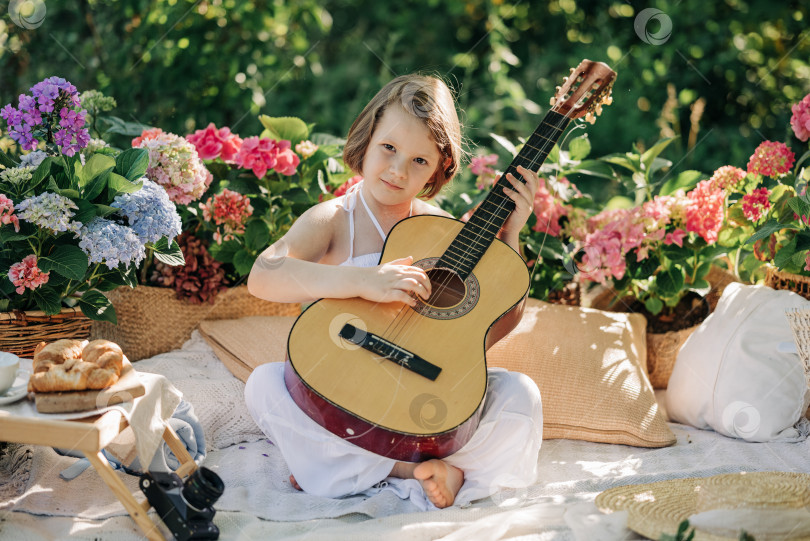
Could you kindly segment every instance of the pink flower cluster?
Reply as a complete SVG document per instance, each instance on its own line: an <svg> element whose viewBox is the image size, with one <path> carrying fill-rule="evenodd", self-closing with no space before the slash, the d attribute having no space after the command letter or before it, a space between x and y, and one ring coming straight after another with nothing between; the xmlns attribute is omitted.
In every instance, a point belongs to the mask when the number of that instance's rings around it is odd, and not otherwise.
<svg viewBox="0 0 810 541"><path fill-rule="evenodd" d="M470 171L477 177L476 183L477 189L483 189L493 184L497 174L495 170L489 166L497 164L498 160L498 156L495 154L489 154L487 155L483 155L472 158L469 167Z"/></svg>
<svg viewBox="0 0 810 541"><path fill-rule="evenodd" d="M16 232L20 231L19 221L18 217L14 215L14 206L13 201L3 194L0 194L0 225L13 224Z"/></svg>
<svg viewBox="0 0 810 541"><path fill-rule="evenodd" d="M133 140L133 147L146 149L148 153L147 177L163 187L173 202L187 205L194 200L199 199L211 183L213 178L200 159L195 147L184 138L171 133L165 133L159 129L145 130L140 137Z"/></svg>
<svg viewBox="0 0 810 541"><path fill-rule="evenodd" d="M243 142L241 138L236 134L232 133L229 127L216 128L214 123L210 123L205 129L198 130L191 134L186 136L186 139L195 146L200 158L204 160L212 160L220 157L224 162L230 164L235 163L235 159Z"/></svg>
<svg viewBox="0 0 810 541"><path fill-rule="evenodd" d="M696 233L709 244L716 243L724 218L725 191L715 188L711 180L703 180L686 195L682 190L670 196L657 196L640 206L627 209L606 210L587 220L586 234L573 234L581 245L584 253L580 267L584 279L605 284L611 279L623 279L626 269L626 255L633 252L639 261L646 259L650 251L660 244L683 246L684 240L689 233Z"/></svg>
<svg viewBox="0 0 810 541"><path fill-rule="evenodd" d="M789 172L795 161L795 155L788 146L781 142L765 141L756 148L754 154L750 157L747 170L750 173L760 174L774 179Z"/></svg>
<svg viewBox="0 0 810 541"><path fill-rule="evenodd" d="M810 94L808 94L799 102L792 106L792 114L790 122L794 133L797 138L802 141L808 141L810 138Z"/></svg>
<svg viewBox="0 0 810 541"><path fill-rule="evenodd" d="M241 234L245 232L245 225L247 220L252 214L254 209L250 204L250 198L225 188L222 193L209 198L206 202L200 204L204 220L209 222L213 221L217 225L224 225L223 232L218 229L213 236L217 244L234 238L234 234Z"/></svg>
<svg viewBox="0 0 810 541"><path fill-rule="evenodd" d="M713 188L715 188L728 191L733 189L739 185L742 182L746 175L746 171L734 166L726 165L717 169L709 180Z"/></svg>
<svg viewBox="0 0 810 541"><path fill-rule="evenodd" d="M745 194L742 199L742 209L744 217L753 222L757 222L767 211L770 207L769 196L770 192L767 188L763 187L755 189L749 194Z"/></svg>
<svg viewBox="0 0 810 541"><path fill-rule="evenodd" d="M572 208L570 205L566 205L561 201L560 197L550 191L548 185L548 180L544 180L539 186L534 199L534 211L537 221L532 231L544 232L549 235L556 237L560 234L561 229L560 220L563 216L568 216ZM578 189L563 176L556 181L564 188L571 188L577 195L581 195Z"/></svg>
<svg viewBox="0 0 810 541"><path fill-rule="evenodd" d="M43 272L38 268L36 255L32 254L27 256L20 262L14 264L9 268L8 275L9 280L15 285L17 294L23 294L26 288L33 290L49 281L49 272Z"/></svg>
<svg viewBox="0 0 810 541"><path fill-rule="evenodd" d="M363 180L363 177L360 175L355 175L349 179L336 189L333 195L337 197L344 195L348 192L349 189Z"/></svg>
<svg viewBox="0 0 810 541"><path fill-rule="evenodd" d="M283 175L290 176L294 174L301 159L291 150L291 142L287 140L276 141L268 138L261 138L254 136L245 138L235 158L235 163L240 167L251 169L258 179L264 177L268 170L274 170Z"/></svg>

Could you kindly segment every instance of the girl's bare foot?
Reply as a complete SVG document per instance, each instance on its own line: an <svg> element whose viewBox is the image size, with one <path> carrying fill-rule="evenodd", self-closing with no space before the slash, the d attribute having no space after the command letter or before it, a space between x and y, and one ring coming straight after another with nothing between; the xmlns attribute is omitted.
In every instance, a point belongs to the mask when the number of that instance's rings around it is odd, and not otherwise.
<svg viewBox="0 0 810 541"><path fill-rule="evenodd" d="M300 491L302 491L302 489L295 479L293 475L290 475L289 478L291 485L296 489Z"/></svg>
<svg viewBox="0 0 810 541"><path fill-rule="evenodd" d="M452 505L463 483L464 477L463 471L458 468L438 459L434 459L418 464L397 462L392 471L390 476L405 479L412 478L418 480L422 486L429 500L438 508L445 508Z"/></svg>

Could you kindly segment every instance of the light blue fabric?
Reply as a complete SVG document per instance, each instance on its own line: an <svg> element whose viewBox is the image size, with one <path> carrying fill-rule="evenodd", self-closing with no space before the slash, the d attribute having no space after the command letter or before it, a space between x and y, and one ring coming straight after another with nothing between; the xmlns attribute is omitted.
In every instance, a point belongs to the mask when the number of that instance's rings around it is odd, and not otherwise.
<svg viewBox="0 0 810 541"><path fill-rule="evenodd" d="M183 399L167 422L176 433L198 466L202 463L206 455L206 449L204 432L201 424L195 413L192 404ZM180 462L164 441L158 449L148 467L148 471L170 472L175 470L180 466ZM73 479L79 475L89 466L89 462L81 452L75 450L55 449L56 453L81 459L61 472L59 476L68 481ZM144 472L137 457L130 466L124 466L121 461L106 450L103 449L102 453L114 469L121 469L125 472L132 475L139 475Z"/></svg>

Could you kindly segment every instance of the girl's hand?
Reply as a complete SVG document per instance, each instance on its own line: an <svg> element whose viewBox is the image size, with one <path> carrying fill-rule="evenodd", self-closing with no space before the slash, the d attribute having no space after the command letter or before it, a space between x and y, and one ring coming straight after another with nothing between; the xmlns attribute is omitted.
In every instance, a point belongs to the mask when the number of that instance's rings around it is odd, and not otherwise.
<svg viewBox="0 0 810 541"><path fill-rule="evenodd" d="M416 296L426 299L430 296L431 284L424 270L420 268L412 266L413 257L409 256L363 270L366 272L361 287L361 297L370 301L383 302L392 302L397 301L413 306L417 304Z"/></svg>
<svg viewBox="0 0 810 541"><path fill-rule="evenodd" d="M503 228L508 231L514 231L519 232L530 216L533 212L535 195L539 187L540 181L539 176L534 172L519 165L516 169L526 182L522 183L511 174L507 174L507 179L512 186L512 189L504 188L504 194L515 202L516 207L507 219Z"/></svg>

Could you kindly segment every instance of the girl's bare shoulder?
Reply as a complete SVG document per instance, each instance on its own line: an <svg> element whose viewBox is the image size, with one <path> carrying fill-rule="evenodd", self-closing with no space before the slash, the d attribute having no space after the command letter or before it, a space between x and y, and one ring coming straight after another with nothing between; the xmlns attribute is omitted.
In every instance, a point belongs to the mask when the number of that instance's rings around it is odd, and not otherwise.
<svg viewBox="0 0 810 541"><path fill-rule="evenodd" d="M448 213L437 206L427 202L419 199L415 199L413 206L413 215L433 215L447 217L454 217Z"/></svg>

